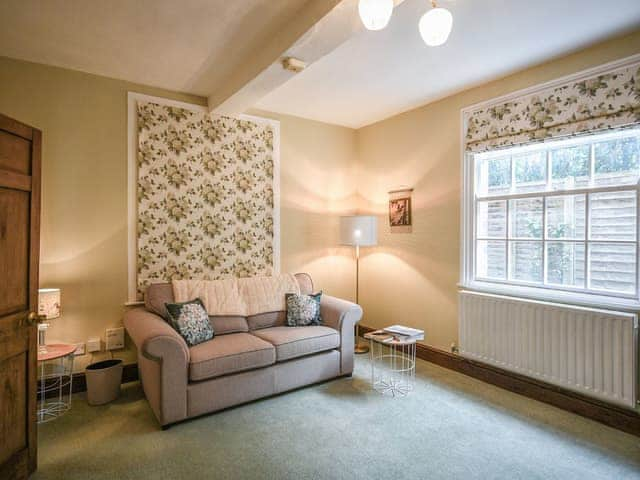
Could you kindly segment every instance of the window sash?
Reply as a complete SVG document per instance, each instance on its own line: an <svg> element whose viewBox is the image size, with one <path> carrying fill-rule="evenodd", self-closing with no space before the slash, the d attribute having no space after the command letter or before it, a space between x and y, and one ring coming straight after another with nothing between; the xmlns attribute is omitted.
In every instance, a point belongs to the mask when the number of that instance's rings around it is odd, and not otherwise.
<svg viewBox="0 0 640 480"><path fill-rule="evenodd" d="M640 190L638 184L593 185L595 178L595 165L594 144L609 140L632 136L628 130L621 132L616 132L591 136L585 142L585 138L552 142L543 146L539 144L528 147L519 147L503 151L489 152L478 154L468 153L463 155L466 159L463 186L471 187L464 194L467 201L463 204L465 209L471 209L463 217L471 213L471 221L467 228L467 251L463 253L462 275L463 283L467 287L480 284L487 286L523 288L540 293L535 297L546 297L546 293L575 294L592 298L597 302L599 299L616 298L633 301L634 305L638 304L640 287L638 246L640 241ZM591 215L590 194L623 191L634 191L636 196L636 240L609 240L591 239ZM590 256L592 244L631 245L635 247L635 258L634 271L635 291L631 293L600 289L591 287ZM584 239L568 238L548 238L547 199L551 197L574 196L583 194L585 199ZM551 153L559 148L567 148L589 144L589 186L582 186L575 188L553 188ZM581 260L584 278L584 286L577 286L549 283L547 249L549 243L579 244L584 245L584 256ZM527 238L511 237L510 200L523 199L542 198L542 234L540 238ZM523 241L542 244L542 282L532 282L511 279L511 244L517 241ZM540 184L544 187L537 191L514 192L516 184L514 158L523 153L542 150L546 156L546 182ZM510 191L493 194L477 194L476 189L479 179L478 161L509 156L511 178ZM493 241L504 242L506 252L505 279L478 276L477 268L478 241ZM506 205L504 236L478 236L478 208L479 202L504 201ZM635 135L640 135L640 129L635 129Z"/></svg>

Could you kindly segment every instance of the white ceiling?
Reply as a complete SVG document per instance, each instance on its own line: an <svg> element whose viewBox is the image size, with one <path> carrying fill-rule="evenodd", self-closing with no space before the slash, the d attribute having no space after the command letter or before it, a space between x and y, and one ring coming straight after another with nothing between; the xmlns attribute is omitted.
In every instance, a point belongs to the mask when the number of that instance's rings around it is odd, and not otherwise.
<svg viewBox="0 0 640 480"><path fill-rule="evenodd" d="M544 61L640 26L640 0L439 0L439 4L452 12L454 18L453 29L447 43L440 47L427 47L420 38L417 27L420 16L431 7L428 0L407 0L396 8L388 26L384 31L359 33L327 55L260 100L256 108L357 128L364 126L453 93Z"/></svg>
<svg viewBox="0 0 640 480"><path fill-rule="evenodd" d="M133 82L201 95L209 95L216 82L220 82L275 34L281 34L283 29L294 19L309 0L38 0L0 0L0 55L40 63L64 67Z"/></svg>

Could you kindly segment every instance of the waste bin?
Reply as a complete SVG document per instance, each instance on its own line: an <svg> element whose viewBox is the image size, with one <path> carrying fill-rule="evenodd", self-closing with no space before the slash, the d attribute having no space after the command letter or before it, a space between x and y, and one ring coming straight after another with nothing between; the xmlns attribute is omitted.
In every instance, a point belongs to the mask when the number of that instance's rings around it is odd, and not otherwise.
<svg viewBox="0 0 640 480"><path fill-rule="evenodd" d="M105 404L114 400L119 396L123 369L123 364L121 359L111 359L90 364L86 368L87 400L90 405L100 405Z"/></svg>

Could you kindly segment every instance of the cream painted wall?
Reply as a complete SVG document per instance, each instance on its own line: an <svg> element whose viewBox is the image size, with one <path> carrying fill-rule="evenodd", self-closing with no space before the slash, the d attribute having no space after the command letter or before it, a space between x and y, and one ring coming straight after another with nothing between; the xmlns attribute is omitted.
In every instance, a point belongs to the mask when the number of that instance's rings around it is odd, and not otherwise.
<svg viewBox="0 0 640 480"><path fill-rule="evenodd" d="M640 52L640 31L390 118L357 131L288 116L253 112L281 120L281 263L283 271L307 271L315 278L317 288L329 294L352 299L354 295L353 251L338 245L338 218L341 213L372 212L380 215L379 246L362 250L360 300L365 310L364 325L377 326L398 322L426 329L426 343L446 349L457 340L456 286L459 268L460 160L460 109L474 103L636 53ZM52 322L49 338L69 342L86 341L89 336L104 336L105 327L120 325L127 291L127 211L126 96L128 90L202 104L204 99L53 67L0 58L0 112L43 130L43 191L41 257L41 286L61 286L63 293L63 317ZM388 190L402 185L414 186L413 234L390 234L386 216ZM133 362L134 350L129 348L115 355ZM89 355L77 358L79 370L91 359Z"/></svg>
<svg viewBox="0 0 640 480"><path fill-rule="evenodd" d="M459 279L461 154L460 110L466 106L640 52L640 31L633 33L461 93L396 116L357 131L358 155L358 189L361 211L379 214L379 246L365 250L361 265L361 301L365 314L362 324L377 327L399 322L426 330L425 343L447 350L457 339L457 283ZM389 233L387 214L388 190L401 185L415 187L413 198L413 234Z"/></svg>
<svg viewBox="0 0 640 480"><path fill-rule="evenodd" d="M270 112L253 111L252 114L279 120L281 131L281 271L304 271L312 275L316 289L328 294L351 300L355 299L355 275L354 252L350 247L339 246L339 215L356 213L358 198L356 192L356 134L352 129Z"/></svg>
<svg viewBox="0 0 640 480"><path fill-rule="evenodd" d="M207 99L180 94L69 70L8 59L0 57L0 112L43 130L42 221L40 282L43 287L56 286L62 289L62 317L52 321L48 341L81 342L92 336L104 337L104 328L120 325L127 293L127 91L133 91L205 105ZM348 206L355 193L355 135L352 130L289 117L281 117L281 217L282 239L281 258L283 271L308 271L314 276L317 286L331 295L349 296L350 251L336 247L337 213ZM135 352L130 344L126 350L113 352L130 363L135 361ZM77 357L76 370L80 370L92 359L91 355ZM108 354L103 353L92 358L97 359Z"/></svg>

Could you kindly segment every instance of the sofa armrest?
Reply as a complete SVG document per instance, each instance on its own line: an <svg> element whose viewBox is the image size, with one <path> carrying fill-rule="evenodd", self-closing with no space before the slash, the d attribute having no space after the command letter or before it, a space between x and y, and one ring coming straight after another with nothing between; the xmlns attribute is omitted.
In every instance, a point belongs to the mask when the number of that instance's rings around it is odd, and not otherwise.
<svg viewBox="0 0 640 480"><path fill-rule="evenodd" d="M362 317L363 312L361 307L354 303L331 296L323 295L321 298L321 314L324 325L336 329L340 334L341 370L341 374L346 375L351 374L353 370L354 339L354 327L359 322Z"/></svg>
<svg viewBox="0 0 640 480"><path fill-rule="evenodd" d="M144 308L137 308L128 311L125 313L123 322L127 331L141 353L151 359L158 360L168 354L173 350L178 356L182 355L188 364L190 356L188 347L182 336L163 319L159 316L150 312Z"/></svg>
<svg viewBox="0 0 640 480"><path fill-rule="evenodd" d="M187 418L187 395L188 371L190 356L189 349L184 339L168 324L159 316L143 308L126 311L123 321L126 329L138 349L138 361L140 374L144 390L148 400L161 425L165 425Z"/></svg>

